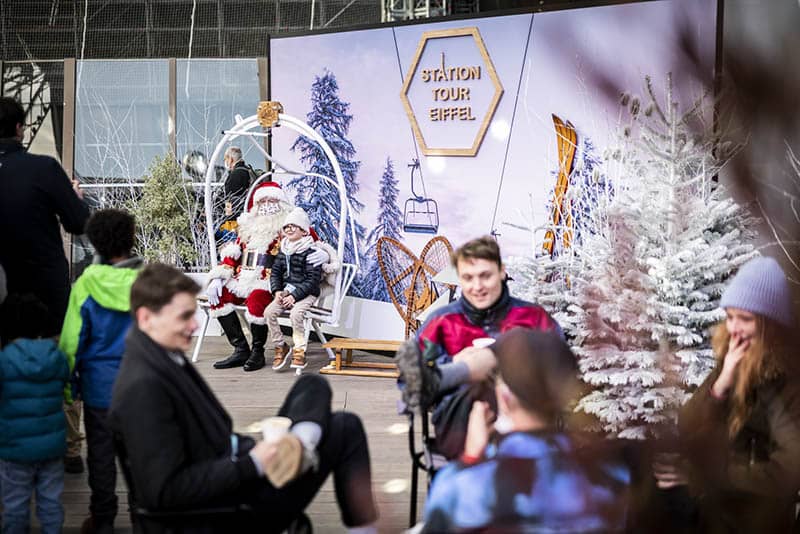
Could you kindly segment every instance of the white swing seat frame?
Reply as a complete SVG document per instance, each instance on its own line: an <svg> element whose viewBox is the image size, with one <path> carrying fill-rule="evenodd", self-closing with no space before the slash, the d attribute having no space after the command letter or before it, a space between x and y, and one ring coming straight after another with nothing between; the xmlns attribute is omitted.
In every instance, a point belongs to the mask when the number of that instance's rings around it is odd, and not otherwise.
<svg viewBox="0 0 800 534"><path fill-rule="evenodd" d="M277 122L273 127L284 126L316 142L322 148L333 168L336 180L314 173L291 170L273 157L254 139L269 135L261 131L250 131L255 128L262 129L257 113L244 119L237 114L233 128L223 131L223 137L216 146L208 165L205 177L205 190L204 194L206 227L208 232L210 265L217 265L217 250L214 232L212 183L215 177L216 162L222 155L228 143L240 136L248 138L259 151L272 163L273 167L289 175L304 175L318 177L337 187L341 206L338 227L339 238L336 249L339 262L341 267L337 270L332 294L323 294L304 316L305 340L307 344L311 330L315 331L322 344L328 343L322 330L323 326L335 327L339 325L343 301L360 267L358 253L355 254L355 263L347 263L343 262L348 219L350 220L351 238L357 244L352 210L346 194L346 187L342 171L337 158L323 137L306 123L289 115L279 113ZM204 314L192 355L191 362L197 362L211 318L209 301L204 298L198 298L198 305ZM255 187L266 178L277 172L273 169L260 177L251 187L246 198L250 198ZM238 305L233 307L238 313L246 310L245 306ZM330 361L335 358L333 350L326 348ZM328 297L333 297L329 304Z"/></svg>

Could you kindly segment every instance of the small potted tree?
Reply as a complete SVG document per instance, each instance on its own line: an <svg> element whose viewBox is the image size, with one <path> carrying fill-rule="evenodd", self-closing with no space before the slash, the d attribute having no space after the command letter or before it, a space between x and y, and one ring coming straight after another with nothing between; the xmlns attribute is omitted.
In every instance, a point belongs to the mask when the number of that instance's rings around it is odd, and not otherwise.
<svg viewBox="0 0 800 534"><path fill-rule="evenodd" d="M192 204L190 187L183 178L178 163L171 154L155 157L148 169L147 175L142 178L144 183L140 200L130 206L130 211L136 216L138 232L138 253L148 262L157 261L183 268L197 260L198 253L192 241L191 216Z"/></svg>

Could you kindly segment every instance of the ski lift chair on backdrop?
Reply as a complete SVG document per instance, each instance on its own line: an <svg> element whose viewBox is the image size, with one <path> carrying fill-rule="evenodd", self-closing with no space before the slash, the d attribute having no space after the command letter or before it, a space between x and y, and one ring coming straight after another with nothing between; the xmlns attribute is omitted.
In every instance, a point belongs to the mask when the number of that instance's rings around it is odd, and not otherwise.
<svg viewBox="0 0 800 534"><path fill-rule="evenodd" d="M438 204L434 199L425 197L417 194L414 187L415 177L415 171L419 173L421 184L425 193L424 180L421 173L419 159L414 159L412 163L408 165L411 169L411 189L413 197L406 200L404 207L403 230L409 233L436 234L438 231L439 223Z"/></svg>
<svg viewBox="0 0 800 534"><path fill-rule="evenodd" d="M273 170L263 174L252 184L248 194L248 199L259 182L275 174L314 176L321 179L337 189L341 205L338 226L339 241L336 245L337 256L341 266L337 273L332 290L321 296L305 315L304 322L306 341L312 329L324 345L327 341L321 326L337 326L341 315L341 306L359 268L359 259L357 254L353 264L343 262L346 239L348 235L348 219L350 223L350 238L356 243L355 227L350 206L347 199L344 179L338 160L328 144L315 130L301 120L283 113L282 106L276 102L260 102L257 114L244 118L238 115L232 129L223 131L223 136L217 145L210 160L205 177L205 212L211 265L217 264L217 248L215 243L211 185L216 161L220 158L227 143L240 136L247 138L272 164ZM292 170L270 155L256 139L268 136L262 129L269 129L277 126L284 126L306 137L319 145L330 162L335 174L334 178L308 172ZM204 315L192 356L192 363L197 361L210 320L209 303L204 299L198 299L198 304ZM334 359L333 351L326 349L329 359ZM236 311L243 311L246 307L238 306Z"/></svg>

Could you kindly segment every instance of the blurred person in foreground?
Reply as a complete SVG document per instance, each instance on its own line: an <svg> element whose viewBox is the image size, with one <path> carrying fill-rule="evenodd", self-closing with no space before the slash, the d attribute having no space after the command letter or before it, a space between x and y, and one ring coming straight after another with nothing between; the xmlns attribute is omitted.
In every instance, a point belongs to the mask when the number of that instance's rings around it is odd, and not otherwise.
<svg viewBox="0 0 800 534"><path fill-rule="evenodd" d="M192 345L192 334L196 329L196 296L200 288L190 277L165 264L150 264L142 270L131 288L130 305L134 323L126 339L125 353L113 390L108 422L127 455L138 506L161 512L243 505L251 506L252 515L184 518L179 525L154 518L143 519L137 528L147 532L171 532L176 525L183 534L195 532L209 533L282 532L302 513L331 473L342 520L351 532L374 533L377 511L373 497L367 438L360 417L348 412L331 412L332 391L327 381L319 375L304 375L295 381L277 414L293 421L289 432L276 441L259 441L234 432L231 417L184 353Z"/></svg>
<svg viewBox="0 0 800 534"><path fill-rule="evenodd" d="M745 264L734 277L722 295L720 305L726 312L726 320L715 328L711 346L717 359L716 367L683 408L680 418L680 429L689 465L690 488L697 499L700 515L700 530L704 532L790 532L795 518L795 505L800 487L800 377L798 373L797 348L790 290L784 273L774 258L758 257Z"/></svg>
<svg viewBox="0 0 800 534"><path fill-rule="evenodd" d="M497 399L497 420L486 402L475 402L470 413L465 449L459 460L449 464L435 476L426 504L424 532L455 532L487 529L500 532L613 532L625 529L631 473L604 442L580 446L569 434L559 428L558 422L569 400L575 395L578 386L576 358L557 332L515 328L499 336L491 348L496 357L499 373L494 386ZM489 442L496 431L496 443Z"/></svg>

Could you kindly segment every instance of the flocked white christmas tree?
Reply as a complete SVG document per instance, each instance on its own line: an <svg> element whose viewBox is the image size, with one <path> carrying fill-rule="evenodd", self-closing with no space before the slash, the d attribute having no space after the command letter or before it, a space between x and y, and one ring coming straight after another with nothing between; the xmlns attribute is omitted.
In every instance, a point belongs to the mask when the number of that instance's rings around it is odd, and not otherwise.
<svg viewBox="0 0 800 534"><path fill-rule="evenodd" d="M711 111L707 99L700 98L688 112L680 113L668 76L664 104L659 101L648 77L646 81L646 101L643 106L637 98L622 97L632 122L622 130L622 148L611 152L618 167L617 197L605 214L598 214L604 221L605 229L585 239L580 254L592 258L596 268L577 290L581 310L575 343L583 379L593 390L578 402L578 409L596 416L605 431L626 438L643 438L673 423L679 406L714 366L708 342L709 328L725 316L717 305L725 283L737 267L756 254L753 247L753 218L730 198L715 178L731 151L718 141L707 118Z"/></svg>

